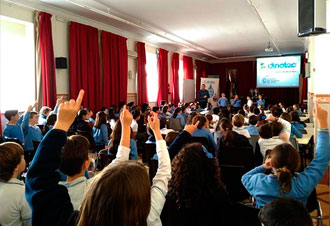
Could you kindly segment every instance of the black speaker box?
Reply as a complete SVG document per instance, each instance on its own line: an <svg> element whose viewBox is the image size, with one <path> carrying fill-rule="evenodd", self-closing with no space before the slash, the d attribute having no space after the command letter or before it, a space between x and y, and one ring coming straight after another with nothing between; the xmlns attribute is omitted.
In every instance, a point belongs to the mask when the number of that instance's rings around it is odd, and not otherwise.
<svg viewBox="0 0 330 226"><path fill-rule="evenodd" d="M55 60L56 64L56 68L59 69L66 69L67 67L67 58L63 57L56 57Z"/></svg>
<svg viewBox="0 0 330 226"><path fill-rule="evenodd" d="M325 33L326 31L326 0L298 0L298 36L301 37L307 36L315 34Z"/></svg>

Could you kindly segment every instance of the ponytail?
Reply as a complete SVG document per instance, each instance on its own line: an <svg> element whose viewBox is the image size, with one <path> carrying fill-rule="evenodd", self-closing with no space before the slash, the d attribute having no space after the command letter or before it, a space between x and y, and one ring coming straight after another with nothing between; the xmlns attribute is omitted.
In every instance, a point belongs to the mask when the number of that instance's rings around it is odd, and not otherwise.
<svg viewBox="0 0 330 226"><path fill-rule="evenodd" d="M276 169L278 179L281 189L281 194L283 194L289 192L291 190L292 178L292 174L290 170L285 166L285 167L280 168Z"/></svg>
<svg viewBox="0 0 330 226"><path fill-rule="evenodd" d="M229 147L231 144L233 140L233 132L231 128L226 128L225 133L223 136L223 139L226 146Z"/></svg>

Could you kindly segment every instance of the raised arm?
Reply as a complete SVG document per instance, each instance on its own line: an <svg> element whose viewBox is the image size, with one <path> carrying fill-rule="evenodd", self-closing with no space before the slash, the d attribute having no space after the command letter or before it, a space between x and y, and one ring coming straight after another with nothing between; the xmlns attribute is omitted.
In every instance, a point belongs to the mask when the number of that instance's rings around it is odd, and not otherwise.
<svg viewBox="0 0 330 226"><path fill-rule="evenodd" d="M24 114L22 124L22 128L24 136L26 136L29 130L29 124L30 112L32 111L33 107L32 105L29 105L26 112Z"/></svg>
<svg viewBox="0 0 330 226"><path fill-rule="evenodd" d="M81 90L78 96L77 101L71 100L60 105L57 120L53 130L49 131L40 144L27 174L26 183L26 198L32 210L32 225L40 226L47 225L65 225L73 212L73 207L66 187L58 184L60 180L60 176L58 169L60 162L61 149L66 142L66 133L73 121L80 107L83 97L85 91Z"/></svg>

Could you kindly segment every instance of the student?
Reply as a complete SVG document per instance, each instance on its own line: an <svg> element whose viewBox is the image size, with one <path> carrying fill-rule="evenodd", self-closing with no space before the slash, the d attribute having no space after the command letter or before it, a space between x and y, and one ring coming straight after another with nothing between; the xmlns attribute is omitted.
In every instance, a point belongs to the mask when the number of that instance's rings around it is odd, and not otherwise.
<svg viewBox="0 0 330 226"><path fill-rule="evenodd" d="M247 106L250 107L252 106L253 102L250 97L251 96L247 96Z"/></svg>
<svg viewBox="0 0 330 226"><path fill-rule="evenodd" d="M120 118L123 129L123 133L117 155L116 159L104 170L98 175L89 187L82 205L77 225L97 225L101 226L110 225L161 225L159 216L164 204L167 191L167 185L170 178L171 166L167 150L159 130L159 122L156 114L149 118L149 122L157 138L157 153L159 157L159 164L157 173L153 180L152 188L150 190L150 180L143 165L135 161L128 161L130 133L130 125L132 120L132 116L125 106ZM83 91L81 91L76 102L71 100L60 107L58 116L59 120L56 124L54 129L50 131L40 145L37 153L36 158L28 172L26 195L29 202L33 210L32 224L37 225L49 225L50 221L53 225L67 225L68 221L72 215L73 209L67 189L63 189L63 185L58 185L59 176L56 172L58 166L60 162L60 152L62 147L66 141L66 132L69 128L82 101ZM76 222L73 218L69 223Z"/></svg>
<svg viewBox="0 0 330 226"><path fill-rule="evenodd" d="M290 114L285 112L283 112L280 117L285 120L291 123L291 128L291 132L290 137L291 138L294 136L298 137L296 138L301 138L303 137L301 132L296 128L294 124L292 124L291 122L292 120L292 118Z"/></svg>
<svg viewBox="0 0 330 226"><path fill-rule="evenodd" d="M248 120L249 124L249 126L246 126L245 129L249 132L250 136L253 135L259 135L257 124L258 120L258 117L254 115L251 115Z"/></svg>
<svg viewBox="0 0 330 226"><path fill-rule="evenodd" d="M93 113L92 109L88 108L85 108L86 112L87 110L88 115L89 115L87 123L88 122L89 123L91 127L93 127L95 123L95 121L93 118L92 119Z"/></svg>
<svg viewBox="0 0 330 226"><path fill-rule="evenodd" d="M232 119L232 122L234 126L233 131L237 132L239 134L244 135L246 138L250 138L251 137L248 131L244 127L244 116L240 114L236 114Z"/></svg>
<svg viewBox="0 0 330 226"><path fill-rule="evenodd" d="M165 118L169 115L167 115L168 111L168 106L163 106L162 111L161 115L160 113L159 116L160 117Z"/></svg>
<svg viewBox="0 0 330 226"><path fill-rule="evenodd" d="M24 153L23 149L19 144L12 142L8 142L0 144L0 201L1 205L0 212L0 225L17 225L21 225L26 226L30 225L31 215L31 210L26 200L25 195L25 186L23 182L17 179L17 178L25 169L26 164L24 158Z"/></svg>
<svg viewBox="0 0 330 226"><path fill-rule="evenodd" d="M258 167L243 175L242 182L249 193L256 198L258 208L262 207L266 204L275 199L283 196L293 198L302 202L306 205L307 199L310 193L314 190L316 186L322 178L326 169L327 169L329 160L329 135L327 117L328 119L328 113L316 103L316 106L313 111L313 114L318 124L318 131L316 149L316 155L310 164L302 173L297 173L300 168L300 156L298 151L293 148L291 144L282 144L275 147L268 158L263 165ZM274 174L266 175L264 173L266 169L273 169Z"/></svg>
<svg viewBox="0 0 330 226"><path fill-rule="evenodd" d="M294 104L293 107L293 111L297 112L299 117L303 114L302 113L300 109L298 104Z"/></svg>
<svg viewBox="0 0 330 226"><path fill-rule="evenodd" d="M258 96L257 105L259 107L261 105L265 106L265 101L262 97L262 95L260 95Z"/></svg>
<svg viewBox="0 0 330 226"><path fill-rule="evenodd" d="M106 114L102 111L101 111L96 114L96 118L95 123L93 129L93 136L96 146L96 150L98 151L106 148L107 150L108 148L109 138L107 125L106 124Z"/></svg>
<svg viewBox="0 0 330 226"><path fill-rule="evenodd" d="M216 123L218 123L220 119L219 117L220 109L219 107L215 107L217 108L213 108L212 120Z"/></svg>
<svg viewBox="0 0 330 226"><path fill-rule="evenodd" d="M162 117L160 117L160 130L162 135L166 135L170 132L171 132L175 131L172 129L168 129L167 126L167 122L166 118Z"/></svg>
<svg viewBox="0 0 330 226"><path fill-rule="evenodd" d="M63 147L61 155L61 159L59 169L61 172L67 176L67 180L64 182L60 182L60 184L65 186L68 190L71 202L73 206L74 210L79 210L81 204L83 200L88 185L88 181L85 175L85 171L89 168L90 162L88 155L89 143L88 139L80 135L74 135L69 137L68 136L66 143Z"/></svg>
<svg viewBox="0 0 330 226"><path fill-rule="evenodd" d="M241 110L242 105L241 107L241 101L238 96L239 95L235 95L233 102L233 107L235 108L235 112L237 112L240 108Z"/></svg>
<svg viewBox="0 0 330 226"><path fill-rule="evenodd" d="M106 110L104 111L107 117L107 123L109 123L111 131L112 129L113 131L116 121L116 117L114 112L114 108L106 108Z"/></svg>
<svg viewBox="0 0 330 226"><path fill-rule="evenodd" d="M282 197L274 200L265 205L260 211L258 216L261 223L265 226L313 226L313 222L309 213L302 203L294 199Z"/></svg>
<svg viewBox="0 0 330 226"><path fill-rule="evenodd" d="M118 151L119 145L120 147L120 142L122 135L122 125L120 121L118 119L110 137L111 138L108 145L109 147L109 148L108 152L114 155L116 155ZM130 148L129 159L132 160L138 160L137 145L135 140L134 139L130 139L129 144L130 142Z"/></svg>
<svg viewBox="0 0 330 226"><path fill-rule="evenodd" d="M7 110L4 115L9 122L7 123L5 128L3 132L3 136L5 139L8 138L13 138L18 139L21 143L23 146L24 142L24 137L22 129L22 125L24 116L25 116L25 120L29 120L28 119L23 113L20 117L17 110Z"/></svg>
<svg viewBox="0 0 330 226"><path fill-rule="evenodd" d="M212 115L209 114L205 116L207 120L206 127L207 129L211 129L209 128L213 129L214 128L214 124L215 122L211 119L213 119Z"/></svg>
<svg viewBox="0 0 330 226"><path fill-rule="evenodd" d="M138 125L137 121L139 121L140 117L140 110L138 109L136 109L131 112L133 116L132 125L131 123L132 135L133 140L136 136L138 131Z"/></svg>
<svg viewBox="0 0 330 226"><path fill-rule="evenodd" d="M92 127L89 126L88 122L89 116L88 112L84 109L83 109L78 112L78 113L75 121L72 126L74 130L81 131L89 132L92 133Z"/></svg>
<svg viewBox="0 0 330 226"><path fill-rule="evenodd" d="M52 113L48 115L46 123L42 130L42 134L43 136L51 129L52 129L56 122L57 118L57 114L53 113Z"/></svg>
<svg viewBox="0 0 330 226"><path fill-rule="evenodd" d="M221 95L221 99L220 97L218 101L218 106L222 108L226 108L229 104L228 99L226 97L225 93L222 93Z"/></svg>
<svg viewBox="0 0 330 226"><path fill-rule="evenodd" d="M182 114L182 110L179 106L178 108L176 108L173 114L170 118L178 118L180 119L180 123L183 129L185 125L185 120Z"/></svg>
<svg viewBox="0 0 330 226"><path fill-rule="evenodd" d="M47 118L50 113L52 109L46 106L43 106L40 110L39 112L40 116L39 114L38 124L41 125L45 125L47 121Z"/></svg>
<svg viewBox="0 0 330 226"><path fill-rule="evenodd" d="M296 111L292 111L291 113L290 111L291 118L292 116L292 120L291 122L296 128L296 129L300 130L300 131L305 129L306 125L305 123L300 121L300 118L297 112Z"/></svg>
<svg viewBox="0 0 330 226"><path fill-rule="evenodd" d="M208 129L205 128L207 121L206 117L202 115L196 115L192 120L192 124L196 124L197 121L199 121L198 127L197 128L192 135L194 137L203 137L207 138L207 139L209 143L211 148L213 148L214 151L216 147L216 142L215 144L214 139L211 133ZM207 150L210 151L212 150Z"/></svg>
<svg viewBox="0 0 330 226"><path fill-rule="evenodd" d="M285 135L288 137L290 137L291 131L291 123L281 118L280 117L283 112L281 108L277 106L276 106L271 109L271 114L265 119L268 121L277 121L281 123L283 127L283 132L287 134Z"/></svg>
<svg viewBox="0 0 330 226"><path fill-rule="evenodd" d="M160 108L156 106L155 105L152 109L153 112L158 114L159 115L161 113L159 109Z"/></svg>

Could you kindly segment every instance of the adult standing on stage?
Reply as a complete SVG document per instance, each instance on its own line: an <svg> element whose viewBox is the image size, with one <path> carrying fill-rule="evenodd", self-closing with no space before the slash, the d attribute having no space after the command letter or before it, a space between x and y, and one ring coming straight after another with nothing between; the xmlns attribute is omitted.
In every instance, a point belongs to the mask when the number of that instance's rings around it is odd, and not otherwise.
<svg viewBox="0 0 330 226"><path fill-rule="evenodd" d="M202 89L198 91L200 92L198 94L200 106L203 109L205 109L207 105L208 99L209 97L210 99L210 96L208 90L205 89L205 84L202 84Z"/></svg>
<svg viewBox="0 0 330 226"><path fill-rule="evenodd" d="M226 97L225 93L223 93L222 92L221 97L220 99L219 97L218 104L221 108L226 108L227 107L229 103L227 98Z"/></svg>
<svg viewBox="0 0 330 226"><path fill-rule="evenodd" d="M262 97L262 95L260 95L258 96L257 105L259 107L261 105L265 106L265 101Z"/></svg>

